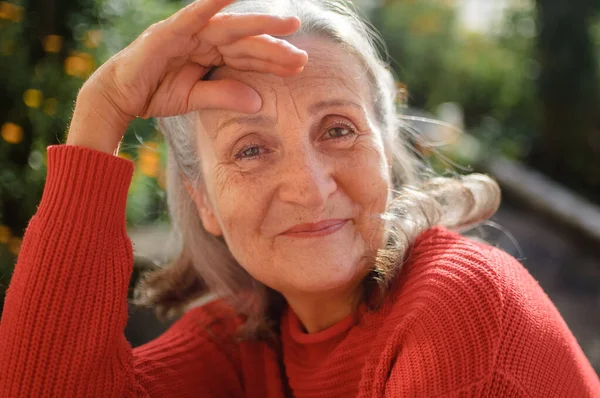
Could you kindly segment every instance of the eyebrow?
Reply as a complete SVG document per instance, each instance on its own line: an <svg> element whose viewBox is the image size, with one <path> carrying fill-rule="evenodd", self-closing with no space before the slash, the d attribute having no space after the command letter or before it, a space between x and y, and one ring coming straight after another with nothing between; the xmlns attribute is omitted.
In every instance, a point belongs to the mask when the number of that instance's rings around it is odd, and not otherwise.
<svg viewBox="0 0 600 398"><path fill-rule="evenodd" d="M242 116L229 119L218 126L216 131L215 138L221 130L233 124L248 124L258 126L273 126L275 123L275 119L262 115L251 115L247 116ZM316 113L320 109L332 107L350 106L361 110L364 108L359 104L351 100L335 99L327 100L319 101L309 106L308 110L310 114Z"/></svg>

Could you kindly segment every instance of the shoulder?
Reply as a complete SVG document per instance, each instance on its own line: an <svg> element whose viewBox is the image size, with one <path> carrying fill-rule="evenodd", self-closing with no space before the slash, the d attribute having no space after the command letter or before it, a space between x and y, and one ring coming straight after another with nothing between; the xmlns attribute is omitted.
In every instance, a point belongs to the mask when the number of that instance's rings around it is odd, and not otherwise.
<svg viewBox="0 0 600 398"><path fill-rule="evenodd" d="M148 391L168 391L178 396L185 396L202 393L212 396L235 396L242 393L241 378L241 361L236 336L237 328L242 322L234 309L222 300L215 300L192 307L162 335L150 342L134 349L134 364L138 381Z"/></svg>
<svg viewBox="0 0 600 398"><path fill-rule="evenodd" d="M190 304L185 314L177 321L184 327L189 328L191 323L193 329L200 327L203 331L211 334L215 333L228 336L235 335L237 328L242 324L242 319L233 307L224 300L210 295Z"/></svg>
<svg viewBox="0 0 600 398"><path fill-rule="evenodd" d="M390 373L390 386L404 394L415 393L414 387L432 397L487 377L493 370L495 359L501 342L504 299L503 279L501 275L504 264L497 261L491 252L498 249L480 243L440 226L436 226L422 233L414 243L396 280L385 308L385 320L381 332L387 348L397 355L388 358Z"/></svg>
<svg viewBox="0 0 600 398"><path fill-rule="evenodd" d="M388 344L397 347L398 354L390 363L390 388L408 392L422 381L429 396L461 391L475 391L479 388L492 390L501 386L512 391L544 391L551 396L553 389L560 387L569 392L568 396L586 396L597 379L576 341L556 308L539 284L518 260L501 249L472 239L442 227L435 227L424 232L415 242L396 281L387 313L387 335L396 337L395 341L388 340ZM561 374L561 382L552 382L554 374Z"/></svg>
<svg viewBox="0 0 600 398"><path fill-rule="evenodd" d="M505 274L508 267L522 267L514 258L497 248L477 241L441 226L437 226L424 231L411 246L393 289L395 307L405 300L415 303L417 309L426 304L430 311L436 310L436 316L443 316L440 312L450 306L454 309L452 316L474 316L495 319L490 331L498 329L504 306L505 287L507 280Z"/></svg>

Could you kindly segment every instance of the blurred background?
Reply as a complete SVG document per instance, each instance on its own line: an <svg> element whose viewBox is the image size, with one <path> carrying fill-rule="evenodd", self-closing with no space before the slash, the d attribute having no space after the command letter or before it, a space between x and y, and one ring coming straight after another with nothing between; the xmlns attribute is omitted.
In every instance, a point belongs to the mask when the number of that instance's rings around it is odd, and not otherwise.
<svg viewBox="0 0 600 398"><path fill-rule="evenodd" d="M540 283L567 322L598 373L600 366L600 5L597 0L362 0L354 3L383 35L400 90L399 106L403 107L407 126L421 132L423 138L415 145L440 173L487 172L502 185L504 201L498 214L476 230L479 235L517 257ZM46 172L46 146L63 143L78 90L95 68L125 46L151 24L172 14L185 3L178 1L156 0L0 0L0 310L21 243L22 235L41 198ZM163 244L167 225L164 166L166 150L152 120L135 120L127 133L119 155L135 162L136 167L127 208L128 229L135 246L135 270L131 284L144 272L167 260L170 254ZM134 347L153 338L169 326L158 322L149 311L132 309L126 333Z"/></svg>

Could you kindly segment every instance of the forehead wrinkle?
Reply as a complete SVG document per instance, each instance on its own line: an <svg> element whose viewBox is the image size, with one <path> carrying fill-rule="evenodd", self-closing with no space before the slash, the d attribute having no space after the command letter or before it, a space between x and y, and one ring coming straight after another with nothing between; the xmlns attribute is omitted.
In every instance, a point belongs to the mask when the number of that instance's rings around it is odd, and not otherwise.
<svg viewBox="0 0 600 398"><path fill-rule="evenodd" d="M271 87L269 87L272 95L274 99L275 118L275 123L278 123L279 121L279 114L277 111L278 103L278 99L277 97L275 88Z"/></svg>
<svg viewBox="0 0 600 398"><path fill-rule="evenodd" d="M331 60L328 58L318 57L315 64L313 61L312 68L307 67L303 73L288 79L288 85L293 87L299 94L303 94L309 90L309 96L315 96L312 92L315 88L329 91L333 88L341 87L348 91L353 95L366 101L371 102L369 78L361 61L351 54L346 54L357 61L352 63L356 68L340 62ZM328 52L320 51L316 51L319 55L323 54L329 56ZM369 87L369 92L364 92L365 87Z"/></svg>
<svg viewBox="0 0 600 398"><path fill-rule="evenodd" d="M327 91L331 92L332 81L337 83L333 85L334 89L339 88L341 92L348 92L357 99L374 118L376 114L374 98L372 90L373 90L367 70L360 60L356 59L356 56L352 54L347 54L357 61L351 65L356 65L356 68L347 66L344 64L340 67L339 63L331 63L332 67L335 71L333 74L330 70L330 75L322 76L313 76L310 82L307 82L306 86L302 88L302 91L308 91L315 88L330 87ZM309 95L313 96L315 95L309 92Z"/></svg>
<svg viewBox="0 0 600 398"><path fill-rule="evenodd" d="M284 82L285 86L287 90L293 106L294 106L295 111L298 118L298 119L302 119L302 117L299 108L298 110L298 105L295 97L294 94L293 90L291 90L289 86L290 84L286 82ZM277 98L276 96L276 100L277 102Z"/></svg>
<svg viewBox="0 0 600 398"><path fill-rule="evenodd" d="M233 124L248 124L268 127L272 126L276 124L276 120L270 116L260 115L253 115L249 116L242 116L231 118L222 123L218 126L214 135L212 135L216 138L219 132L225 128Z"/></svg>
<svg viewBox="0 0 600 398"><path fill-rule="evenodd" d="M312 114L315 112L314 106L316 101L321 102L329 102L336 99L342 105L348 105L348 97L368 108L370 104L364 104L365 100L368 100L368 95L361 95L360 91L362 86L354 84L339 76L333 75L329 77L306 77L303 79L299 79L292 83L296 86L295 91L298 98L307 97L311 103L306 111ZM295 100L294 105L298 114L300 114ZM347 102L344 104L341 102Z"/></svg>

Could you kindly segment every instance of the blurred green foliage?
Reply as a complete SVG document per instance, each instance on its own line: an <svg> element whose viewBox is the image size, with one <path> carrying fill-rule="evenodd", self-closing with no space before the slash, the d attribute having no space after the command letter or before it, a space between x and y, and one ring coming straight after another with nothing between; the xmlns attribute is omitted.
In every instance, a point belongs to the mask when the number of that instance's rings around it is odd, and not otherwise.
<svg viewBox="0 0 600 398"><path fill-rule="evenodd" d="M462 30L453 2L434 0L399 0L386 2L387 6L375 11L373 23L382 33L398 77L409 92L409 107L426 110L435 118L442 104L452 102L462 110L465 130L480 140L480 152L486 156L497 153L525 162L595 202L600 204L600 92L598 58L600 51L600 3L594 0L576 0L570 3L559 0L539 0L528 5L526 1L506 13L502 26L485 33ZM455 150L464 144L460 140L457 146L448 145L448 149ZM460 160L474 160L468 157Z"/></svg>
<svg viewBox="0 0 600 398"><path fill-rule="evenodd" d="M575 0L568 2L553 0L536 0L538 23L536 43L536 53L541 65L540 74L537 84L540 114L538 128L532 152L527 160L537 169L595 201L600 204L600 77L598 73L598 58L600 42L594 41L600 14L600 3L596 0Z"/></svg>
<svg viewBox="0 0 600 398"><path fill-rule="evenodd" d="M534 10L525 8L509 11L505 23L500 32L491 34L461 30L454 7L445 2L424 0L419 2L405 1L395 1L374 15L374 23L380 30L387 44L398 77L409 90L409 106L427 110L435 117L438 108L442 103L453 102L461 106L464 116L465 129L482 140L486 147L485 151L501 152L511 157L520 158L526 156L530 148L532 133L536 130L535 107L535 83L540 67L533 54L535 29Z"/></svg>
<svg viewBox="0 0 600 398"><path fill-rule="evenodd" d="M588 90L578 91L576 105L589 103L584 113L574 113L571 95L562 104L565 114L586 119L597 106L599 66L595 59L600 52L600 22L592 17L594 8L580 0L567 3L567 8L585 7L586 19L582 21L580 13L559 14L562 0L539 0L548 11L541 20L534 7L517 8L508 12L504 24L498 31L487 34L462 30L452 1L426 0L386 1L383 8L373 10L372 21L385 40L399 81L409 90L409 107L426 110L435 118L441 105L449 102L457 104L464 114L464 128L480 141L461 141L455 156L459 162L471 161L466 149L481 146L484 153L499 153L526 161L542 146L548 125L543 119L550 109L544 95L557 72L568 81L551 95L563 95L571 84L589 85ZM46 0L42 2L0 1L0 304L19 250L22 234L41 197L46 171L46 146L63 143L78 89L98 65L123 48L151 24L170 15L183 4L178 1L151 0ZM135 161L136 170L131 187L127 210L128 225L135 225L166 220L164 186L165 147L152 121L139 119L132 123L121 146L121 156ZM586 123L581 132L569 131L563 133L573 141L567 154L575 163L559 179L600 203L600 198L591 194L594 186L600 187L600 172L593 165L592 152L577 160L577 152L600 144L588 129L592 124ZM569 69L560 69L560 61L547 56L553 45L565 47L574 41L586 41L586 36L594 53L586 55L586 73L596 69L583 80ZM565 50L561 56L571 57L568 65L581 65L578 55ZM562 29L564 23L585 23L585 29ZM556 28L556 38L546 33ZM543 170L545 162L539 160L538 164ZM545 168L550 175L557 170ZM572 119L565 118L560 126Z"/></svg>

